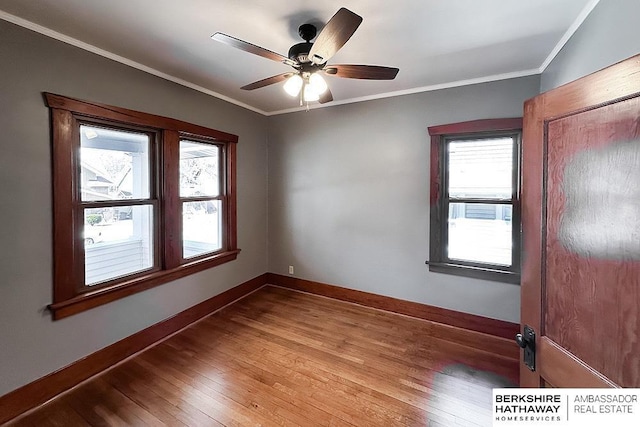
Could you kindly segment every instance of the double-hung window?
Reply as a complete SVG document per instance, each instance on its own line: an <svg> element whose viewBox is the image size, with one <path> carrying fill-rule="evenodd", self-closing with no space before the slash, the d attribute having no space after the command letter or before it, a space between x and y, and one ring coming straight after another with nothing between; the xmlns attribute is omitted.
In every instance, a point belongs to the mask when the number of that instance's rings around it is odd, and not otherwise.
<svg viewBox="0 0 640 427"><path fill-rule="evenodd" d="M159 210L157 182L152 159L157 156L157 133L150 129L119 127L78 118L79 141L79 198L76 211L81 217L79 223L82 228L82 247L84 254L84 281L76 283L88 289L124 277L157 270L159 266L158 240Z"/></svg>
<svg viewBox="0 0 640 427"><path fill-rule="evenodd" d="M430 127L431 145L431 195L430 258L428 262L430 271L487 279L518 283L520 270L520 164L522 119L483 120Z"/></svg>
<svg viewBox="0 0 640 427"><path fill-rule="evenodd" d="M51 108L53 156L54 244L54 299L50 307L55 320L235 259L239 251L236 241L235 149L237 136L177 120L115 107L46 94L47 105Z"/></svg>
<svg viewBox="0 0 640 427"><path fill-rule="evenodd" d="M221 214L224 200L221 186L223 182L220 178L223 176L222 164L220 160L223 156L224 148L223 146L200 141L196 138L180 139L180 196L182 216L182 257L186 259L205 255L220 250L223 246L222 218Z"/></svg>

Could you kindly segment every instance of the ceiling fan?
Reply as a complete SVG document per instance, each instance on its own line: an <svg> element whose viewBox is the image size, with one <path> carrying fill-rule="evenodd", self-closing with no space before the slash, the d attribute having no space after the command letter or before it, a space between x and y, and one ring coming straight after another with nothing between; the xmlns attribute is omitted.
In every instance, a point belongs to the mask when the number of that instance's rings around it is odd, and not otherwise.
<svg viewBox="0 0 640 427"><path fill-rule="evenodd" d="M316 27L311 24L304 24L300 26L298 32L304 42L293 45L289 50L287 57L258 46L222 33L217 32L213 35L212 39L253 54L291 66L295 71L280 74L263 79L241 87L244 90L253 90L284 81L284 90L293 97L299 96L301 105L314 101L324 103L332 101L333 96L321 74L345 78L379 80L393 80L400 69L381 66L363 65L327 64L328 60L345 44L354 33L362 21L362 17L345 8L341 8L327 23L318 36L314 43L310 43L317 33Z"/></svg>

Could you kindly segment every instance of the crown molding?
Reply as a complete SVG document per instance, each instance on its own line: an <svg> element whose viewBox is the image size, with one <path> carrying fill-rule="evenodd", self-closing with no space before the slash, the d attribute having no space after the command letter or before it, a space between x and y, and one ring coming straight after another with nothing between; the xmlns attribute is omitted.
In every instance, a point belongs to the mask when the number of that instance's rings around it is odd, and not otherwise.
<svg viewBox="0 0 640 427"><path fill-rule="evenodd" d="M506 73L419 87L403 90L333 101L326 104L317 104L274 111L265 111L227 96L129 59L97 47L22 18L0 10L0 19L7 21L22 27L101 56L186 87L217 98L265 116L272 116L348 104L439 90L534 75L543 73L557 55L598 4L600 0L591 0L583 9L539 68Z"/></svg>
<svg viewBox="0 0 640 427"><path fill-rule="evenodd" d="M591 0L583 9L573 23L564 34L560 40L539 68L539 73L542 74L559 53L573 35L581 26L586 19L601 0Z"/></svg>
<svg viewBox="0 0 640 427"><path fill-rule="evenodd" d="M54 39L126 65L161 78L195 90L220 99L241 107L263 115L268 114L264 111L219 93L171 75L132 60L97 47L35 23L0 10L0 19L4 20Z"/></svg>

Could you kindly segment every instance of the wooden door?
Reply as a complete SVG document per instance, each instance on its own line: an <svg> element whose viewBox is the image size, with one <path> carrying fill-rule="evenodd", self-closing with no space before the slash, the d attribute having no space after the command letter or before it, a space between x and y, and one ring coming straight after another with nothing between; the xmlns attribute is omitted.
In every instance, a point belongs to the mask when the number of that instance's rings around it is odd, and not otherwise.
<svg viewBox="0 0 640 427"><path fill-rule="evenodd" d="M521 364L521 387L640 387L640 55L528 100L525 105L523 148L523 262L521 298L521 323L532 327L536 333L535 372Z"/></svg>

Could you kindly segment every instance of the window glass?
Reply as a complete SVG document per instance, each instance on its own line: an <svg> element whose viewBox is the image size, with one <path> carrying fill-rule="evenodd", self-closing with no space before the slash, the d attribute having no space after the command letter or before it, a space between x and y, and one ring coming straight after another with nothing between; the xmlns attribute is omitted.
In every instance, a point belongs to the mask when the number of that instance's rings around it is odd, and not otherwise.
<svg viewBox="0 0 640 427"><path fill-rule="evenodd" d="M496 139L466 140L451 140L448 145L448 166L449 170L448 183L449 197L456 198L505 199L511 199L512 193L513 171L513 140L509 138L498 138Z"/></svg>
<svg viewBox="0 0 640 427"><path fill-rule="evenodd" d="M125 206L84 209L84 225L83 232L85 255L85 285L89 286L152 268L154 264L153 253L153 209L152 205Z"/></svg>
<svg viewBox="0 0 640 427"><path fill-rule="evenodd" d="M128 199L144 199L149 198L150 191L149 178L149 136L145 134L86 125L80 125L81 201L121 200Z"/></svg>
<svg viewBox="0 0 640 427"><path fill-rule="evenodd" d="M512 265L512 206L503 204L457 203L449 203L447 258L454 260L508 266Z"/></svg>
<svg viewBox="0 0 640 427"><path fill-rule="evenodd" d="M183 140L180 143L180 197L216 196L220 195L219 164L219 147L215 145Z"/></svg>
<svg viewBox="0 0 640 427"><path fill-rule="evenodd" d="M206 200L208 201L183 202L183 258L189 258L220 250L222 248L221 217L221 205L220 200Z"/></svg>

